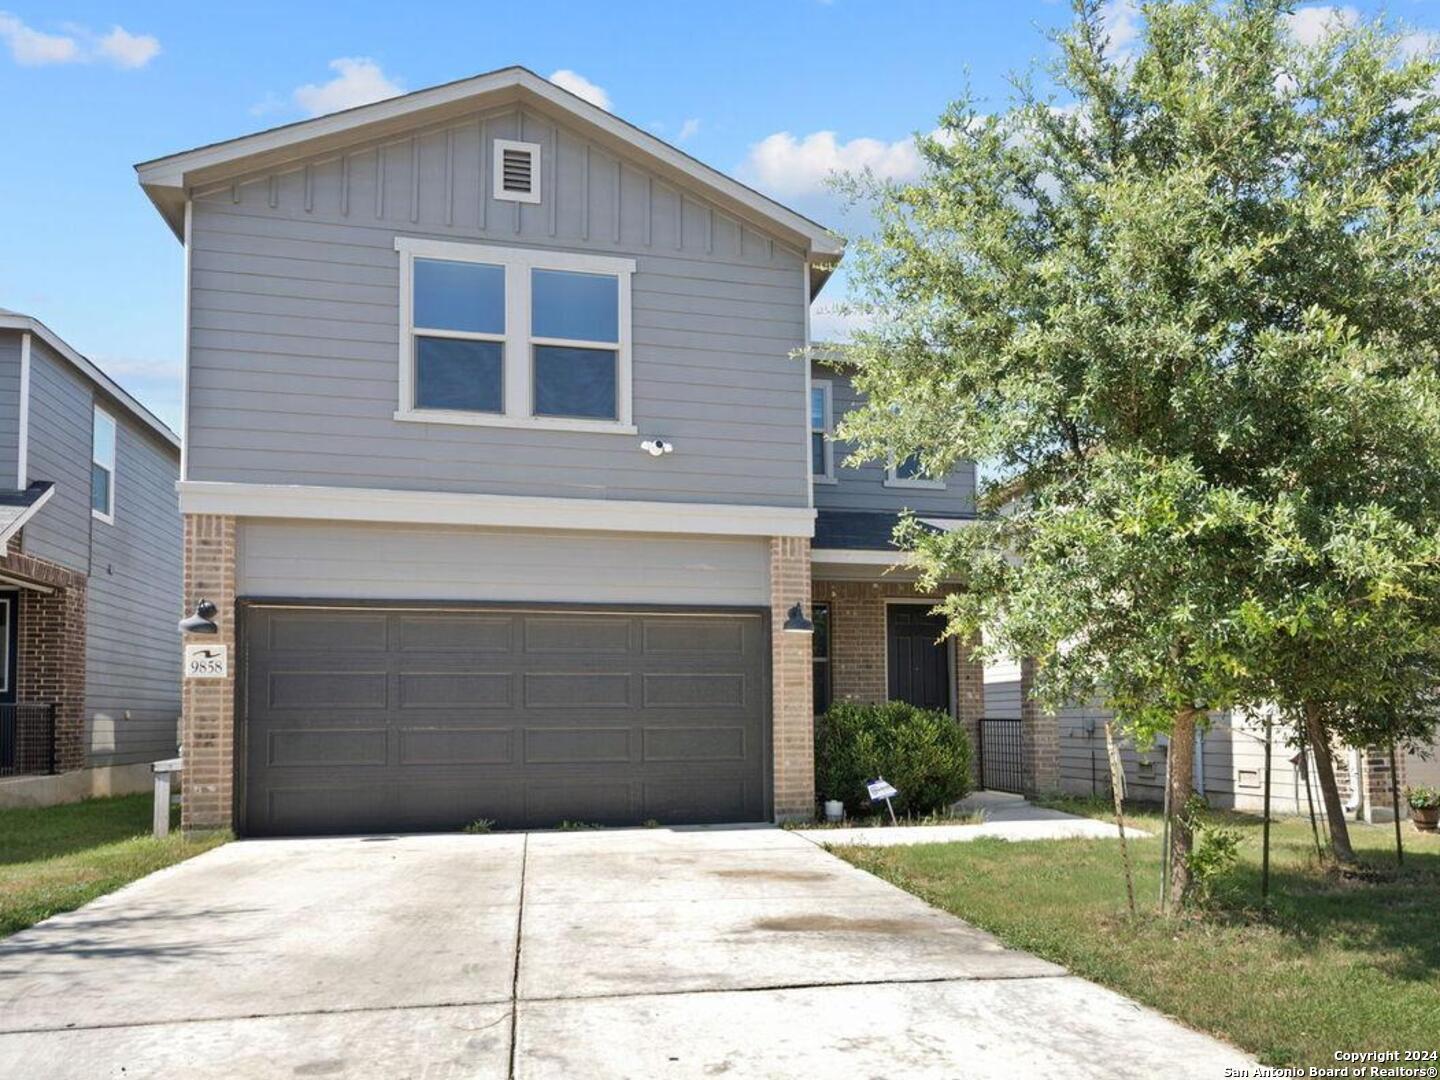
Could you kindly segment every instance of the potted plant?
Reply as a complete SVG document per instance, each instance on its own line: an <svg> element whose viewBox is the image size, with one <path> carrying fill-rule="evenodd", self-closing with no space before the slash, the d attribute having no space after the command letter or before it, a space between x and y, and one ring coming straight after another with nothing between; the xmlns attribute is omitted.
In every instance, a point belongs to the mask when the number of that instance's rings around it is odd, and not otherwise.
<svg viewBox="0 0 1440 1080"><path fill-rule="evenodd" d="M1406 797L1410 807L1412 820L1419 831L1434 832L1440 827L1440 788L1428 787L1407 787Z"/></svg>

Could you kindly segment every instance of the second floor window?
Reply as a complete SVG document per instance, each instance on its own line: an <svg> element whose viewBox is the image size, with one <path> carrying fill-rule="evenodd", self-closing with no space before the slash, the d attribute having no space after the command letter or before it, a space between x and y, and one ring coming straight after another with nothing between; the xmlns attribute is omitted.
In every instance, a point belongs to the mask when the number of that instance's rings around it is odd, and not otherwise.
<svg viewBox="0 0 1440 1080"><path fill-rule="evenodd" d="M396 419L444 422L631 432L630 342L630 277L634 270L633 260L586 254L400 238L395 243L401 259L401 306L400 405Z"/></svg>
<svg viewBox="0 0 1440 1080"><path fill-rule="evenodd" d="M91 498L92 514L107 522L113 522L114 508L114 481L116 454L116 425L112 416L96 406L93 411L92 439Z"/></svg>
<svg viewBox="0 0 1440 1080"><path fill-rule="evenodd" d="M833 431L832 389L829 381L817 380L812 382L810 393L810 409L811 470L813 478L833 479L833 460L834 444L830 437Z"/></svg>

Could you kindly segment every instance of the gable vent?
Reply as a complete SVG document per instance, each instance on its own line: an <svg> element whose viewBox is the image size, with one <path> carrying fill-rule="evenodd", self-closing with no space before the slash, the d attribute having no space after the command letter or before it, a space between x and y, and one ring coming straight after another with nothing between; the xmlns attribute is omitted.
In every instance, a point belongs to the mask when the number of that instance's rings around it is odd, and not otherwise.
<svg viewBox="0 0 1440 1080"><path fill-rule="evenodd" d="M540 203L540 160L541 146L538 144L496 139L495 144L494 199L535 203Z"/></svg>

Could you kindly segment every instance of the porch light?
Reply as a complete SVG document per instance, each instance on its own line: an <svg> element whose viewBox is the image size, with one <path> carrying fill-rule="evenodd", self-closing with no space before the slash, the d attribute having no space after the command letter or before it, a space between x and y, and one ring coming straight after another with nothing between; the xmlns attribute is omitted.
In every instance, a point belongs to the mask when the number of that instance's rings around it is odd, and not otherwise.
<svg viewBox="0 0 1440 1080"><path fill-rule="evenodd" d="M218 627L213 620L218 611L216 605L207 599L201 599L197 606L195 614L179 621L179 629L184 633L207 634L218 634Z"/></svg>
<svg viewBox="0 0 1440 1080"><path fill-rule="evenodd" d="M814 632L814 623L806 617L802 603L796 602L789 610L783 628L784 632L810 634Z"/></svg>

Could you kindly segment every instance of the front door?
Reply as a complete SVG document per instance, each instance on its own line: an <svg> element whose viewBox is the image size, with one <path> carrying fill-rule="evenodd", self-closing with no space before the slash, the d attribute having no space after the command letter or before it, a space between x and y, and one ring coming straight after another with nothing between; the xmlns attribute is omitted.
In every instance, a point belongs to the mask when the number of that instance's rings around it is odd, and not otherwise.
<svg viewBox="0 0 1440 1080"><path fill-rule="evenodd" d="M13 591L0 591L0 776L14 771L17 729L16 688L18 593Z"/></svg>
<svg viewBox="0 0 1440 1080"><path fill-rule="evenodd" d="M950 703L948 645L939 639L946 626L946 618L932 613L929 604L890 604L887 610L888 699L904 701L922 708L948 710Z"/></svg>

